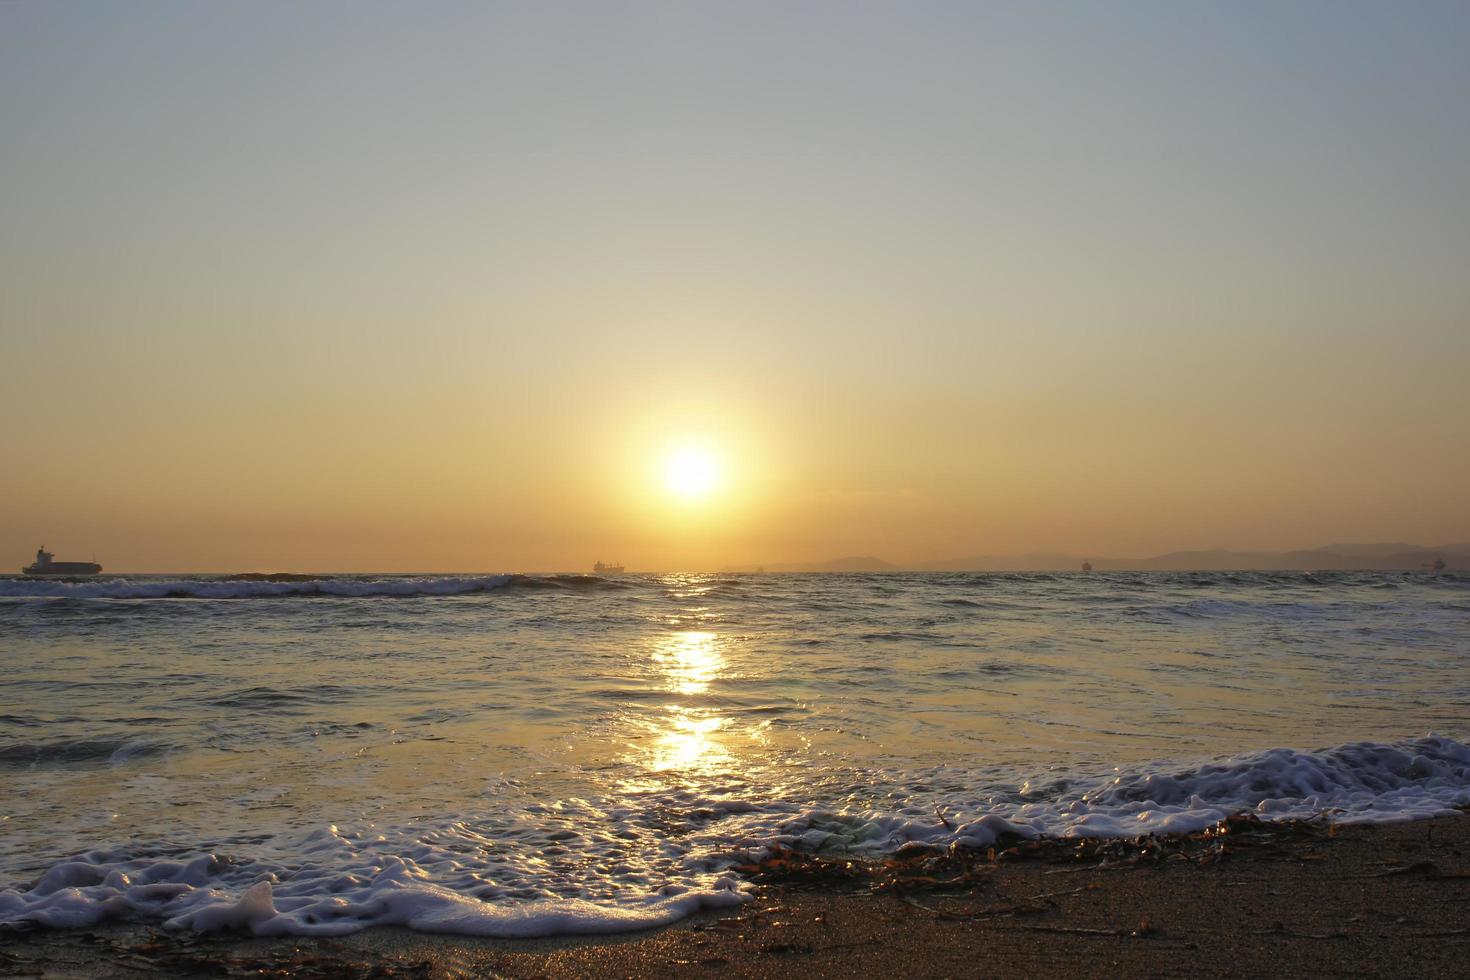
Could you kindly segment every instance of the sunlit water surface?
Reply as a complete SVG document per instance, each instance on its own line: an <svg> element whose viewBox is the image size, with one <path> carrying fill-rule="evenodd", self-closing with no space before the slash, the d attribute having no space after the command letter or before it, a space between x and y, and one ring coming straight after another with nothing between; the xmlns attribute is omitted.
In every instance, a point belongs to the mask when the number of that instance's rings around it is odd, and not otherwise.
<svg viewBox="0 0 1470 980"><path fill-rule="evenodd" d="M1424 816L1470 800L1470 751L1463 745L1470 694L1470 577L1452 574L1159 574L351 577L284 583L133 577L62 583L0 578L0 889L0 920L82 925L111 915L166 920L180 926L248 925L258 931L341 932L376 923L513 935L632 928L742 898L735 858L775 842L880 854L910 840L985 842L1000 828L1029 833L1116 833L1193 828L1234 809L1361 820Z"/></svg>

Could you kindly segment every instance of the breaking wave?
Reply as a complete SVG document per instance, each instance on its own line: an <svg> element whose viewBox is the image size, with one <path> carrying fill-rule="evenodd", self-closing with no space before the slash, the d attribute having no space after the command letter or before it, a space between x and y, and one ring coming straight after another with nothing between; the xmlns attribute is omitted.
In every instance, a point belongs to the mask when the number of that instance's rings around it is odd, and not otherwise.
<svg viewBox="0 0 1470 980"><path fill-rule="evenodd" d="M233 576L189 578L147 577L91 579L0 579L0 599L243 599L301 597L417 597L450 596L492 592L504 589L617 589L626 587L615 581L587 575L536 576L513 574L469 576L319 576L253 573Z"/></svg>

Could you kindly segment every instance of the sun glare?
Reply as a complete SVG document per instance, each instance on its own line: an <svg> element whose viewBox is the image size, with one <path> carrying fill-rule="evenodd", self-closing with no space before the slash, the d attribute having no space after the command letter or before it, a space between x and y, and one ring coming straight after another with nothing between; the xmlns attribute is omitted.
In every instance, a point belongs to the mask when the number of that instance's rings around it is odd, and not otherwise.
<svg viewBox="0 0 1470 980"><path fill-rule="evenodd" d="M671 494L683 500L698 500L708 496L718 487L722 475L720 461L712 452L700 448L684 447L674 451L664 460L663 475L665 487Z"/></svg>

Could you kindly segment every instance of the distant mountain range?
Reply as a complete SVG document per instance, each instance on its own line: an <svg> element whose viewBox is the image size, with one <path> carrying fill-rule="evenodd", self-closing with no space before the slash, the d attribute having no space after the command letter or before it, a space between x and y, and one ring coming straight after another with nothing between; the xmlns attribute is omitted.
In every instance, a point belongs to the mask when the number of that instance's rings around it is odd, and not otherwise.
<svg viewBox="0 0 1470 980"><path fill-rule="evenodd" d="M1341 570L1405 570L1432 567L1437 560L1443 560L1447 569L1470 570L1470 542L1430 548L1404 543L1334 544L1315 549L1280 552L1247 552L1223 550L1180 551L1142 559L1095 557L1050 553L1037 553L1008 556L984 556L898 565L872 556L852 556L823 562L727 567L725 571L824 572L943 571L1040 571L1077 570L1088 560L1097 571L1190 571L1269 570L1316 571Z"/></svg>

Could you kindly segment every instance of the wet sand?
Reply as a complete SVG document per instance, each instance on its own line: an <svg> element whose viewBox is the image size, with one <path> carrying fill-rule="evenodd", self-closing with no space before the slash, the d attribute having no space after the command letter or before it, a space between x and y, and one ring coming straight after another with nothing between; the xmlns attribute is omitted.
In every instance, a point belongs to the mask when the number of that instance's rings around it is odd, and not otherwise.
<svg viewBox="0 0 1470 980"><path fill-rule="evenodd" d="M0 934L0 975L105 978L151 976L439 977L850 976L1272 976L1293 975L1470 976L1470 818L1450 817L1407 824L1336 828L1320 824L1274 826L1240 822L1221 833L1132 842L1050 843L959 855L919 852L876 866L780 855L747 872L760 881L756 899L734 913L697 916L665 929L635 934L570 940L495 941L379 928L334 941L170 933L123 924L102 929Z"/></svg>

